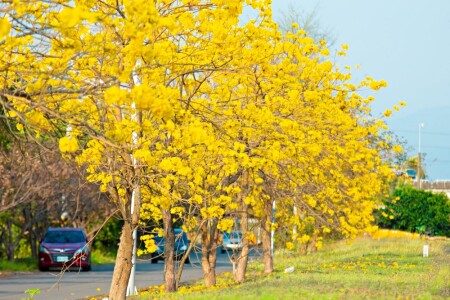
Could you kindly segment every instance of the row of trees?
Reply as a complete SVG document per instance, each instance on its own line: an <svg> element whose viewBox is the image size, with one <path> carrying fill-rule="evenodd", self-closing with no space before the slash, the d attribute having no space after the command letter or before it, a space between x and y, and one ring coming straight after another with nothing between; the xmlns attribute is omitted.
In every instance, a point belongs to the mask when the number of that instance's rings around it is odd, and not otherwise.
<svg viewBox="0 0 450 300"><path fill-rule="evenodd" d="M87 180L99 184L100 191L108 195L124 221L109 297L113 299L124 299L132 265L134 232L144 223L161 224L161 232L166 238L166 265L164 273L166 291L174 291L178 285L173 258L174 227L178 222L187 231L201 240L202 266L206 286L215 285L215 265L219 232L230 230L238 217L245 235L244 248L237 259L236 281L244 281L249 243L254 237L248 227L249 216L260 221L265 273L273 272L273 262L270 250L270 230L283 227L289 240L287 247L301 246L312 241L317 245L322 237L333 231L350 238L372 227L372 211L392 172L383 158L391 149L383 120L371 118L370 104L375 98L358 94L359 89L378 90L387 84L369 77L357 84L351 83L351 73L333 64L325 40L316 43L293 23L293 30L283 34L272 20L269 0L212 0L208 1L186 0L109 0L95 1L50 0L46 1L1 1L1 103L7 117L15 122L21 134L39 140L56 139L64 157L78 164L86 173ZM242 14L244 7L255 16L245 21ZM151 239L147 239L148 252L155 249ZM344 44L338 55L346 55Z"/></svg>

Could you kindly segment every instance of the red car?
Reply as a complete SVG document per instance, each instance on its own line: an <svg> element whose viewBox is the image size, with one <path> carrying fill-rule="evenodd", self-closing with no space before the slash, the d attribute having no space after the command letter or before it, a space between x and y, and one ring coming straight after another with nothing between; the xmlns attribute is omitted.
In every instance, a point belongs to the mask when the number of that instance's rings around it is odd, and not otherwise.
<svg viewBox="0 0 450 300"><path fill-rule="evenodd" d="M45 271L51 268L77 267L84 271L90 271L91 267L90 249L86 235L81 228L72 228L64 227L62 228L49 228L46 232L40 243L38 258L39 256L39 270Z"/></svg>

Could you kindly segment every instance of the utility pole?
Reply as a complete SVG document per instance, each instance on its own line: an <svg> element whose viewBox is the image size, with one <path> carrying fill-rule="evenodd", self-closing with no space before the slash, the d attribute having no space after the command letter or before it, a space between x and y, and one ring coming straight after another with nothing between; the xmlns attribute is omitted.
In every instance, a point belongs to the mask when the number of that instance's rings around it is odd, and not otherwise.
<svg viewBox="0 0 450 300"><path fill-rule="evenodd" d="M274 246L275 232L273 224L275 223L276 204L276 200L273 201L272 212L272 216L271 233L271 249L272 261L274 258Z"/></svg>
<svg viewBox="0 0 450 300"><path fill-rule="evenodd" d="M136 260L137 240L137 228L134 228L132 234L133 238L132 259L132 267L127 287L126 296L137 295L138 293L137 288L135 284ZM138 214L139 219L139 212L135 211L135 201L141 201L140 184L138 180L136 183L139 186L137 187L133 187L131 201L131 219L135 213ZM131 105L132 112L131 119L133 121L139 122L140 127L141 125L141 118L137 112L136 106L134 102ZM132 146L138 146L139 136L137 132L133 131L132 134ZM133 85L140 85L141 81L136 72L133 72ZM131 158L133 165L133 169L139 168L137 162L136 158L131 154ZM136 195L137 189L139 189L138 195ZM136 196L140 198L136 200Z"/></svg>
<svg viewBox="0 0 450 300"><path fill-rule="evenodd" d="M137 243L137 228L134 228L132 234L133 238L132 259L132 267L127 287L126 296L136 295L138 294L135 282L136 257ZM140 192L136 195L136 187L133 187L131 199L131 210L130 208L131 218L136 213L134 209L135 209L135 202L141 200L136 198L135 196L141 197ZM137 145L138 141L138 134L133 131L132 134L132 141L133 145ZM135 158L131 154L131 158L133 163L133 167L137 169L137 163ZM139 119L138 118L135 113L131 116L133 120ZM132 103L132 108L135 109L134 103ZM136 184L138 185L141 183L137 182Z"/></svg>
<svg viewBox="0 0 450 300"><path fill-rule="evenodd" d="M420 172L421 166L421 130L424 126L424 123L419 123L419 136L418 153L417 171L418 188L421 189L421 176Z"/></svg>

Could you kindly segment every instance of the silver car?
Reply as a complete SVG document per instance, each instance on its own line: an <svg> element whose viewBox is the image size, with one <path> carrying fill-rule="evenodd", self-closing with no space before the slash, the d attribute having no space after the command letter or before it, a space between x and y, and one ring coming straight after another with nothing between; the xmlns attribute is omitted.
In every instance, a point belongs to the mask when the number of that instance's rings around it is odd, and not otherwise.
<svg viewBox="0 0 450 300"><path fill-rule="evenodd" d="M229 232L225 232L223 233L221 249L221 253L225 253L228 250L238 251L238 250L242 249L243 246L242 241L243 235L241 231L233 231Z"/></svg>

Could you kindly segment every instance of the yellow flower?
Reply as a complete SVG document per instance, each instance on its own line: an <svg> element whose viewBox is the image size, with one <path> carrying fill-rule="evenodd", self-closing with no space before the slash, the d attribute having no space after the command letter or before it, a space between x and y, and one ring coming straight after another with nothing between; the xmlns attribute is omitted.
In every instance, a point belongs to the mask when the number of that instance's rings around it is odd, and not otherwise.
<svg viewBox="0 0 450 300"><path fill-rule="evenodd" d="M390 117L392 113L393 112L389 109L387 109L383 114L386 118Z"/></svg>
<svg viewBox="0 0 450 300"><path fill-rule="evenodd" d="M393 152L394 151L398 153L402 152L403 150L402 146L398 145L394 145L396 146L393 146L392 150L393 148Z"/></svg>
<svg viewBox="0 0 450 300"><path fill-rule="evenodd" d="M59 148L61 152L75 152L79 149L79 145L78 144L77 139L76 139L72 137L64 136L66 137L62 137L59 141Z"/></svg>
<svg viewBox="0 0 450 300"><path fill-rule="evenodd" d="M295 247L293 243L291 242L286 242L286 248L290 250L293 250Z"/></svg>
<svg viewBox="0 0 450 300"><path fill-rule="evenodd" d="M11 24L10 24L8 19L4 18L0 19L0 39L1 39L9 34L11 28Z"/></svg>

